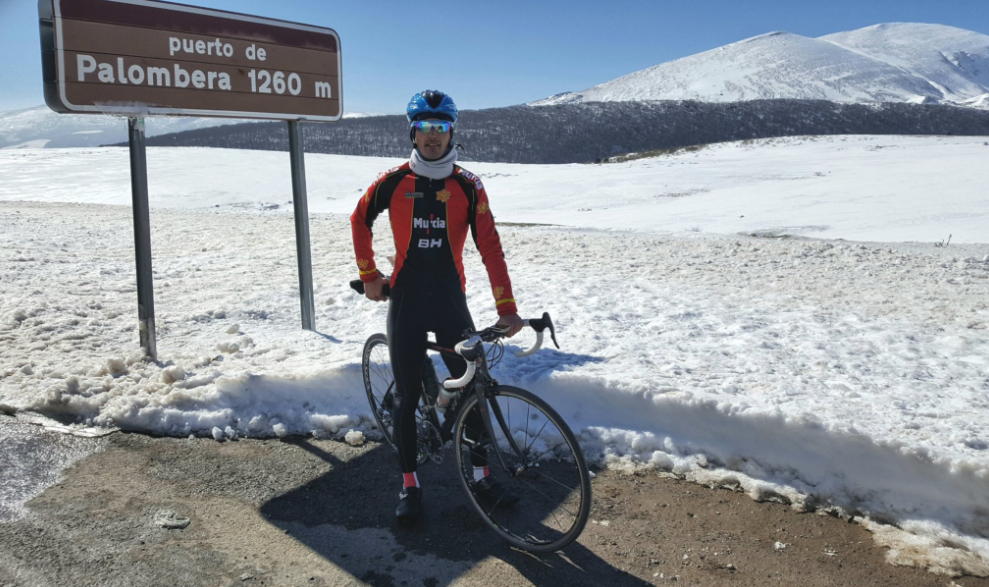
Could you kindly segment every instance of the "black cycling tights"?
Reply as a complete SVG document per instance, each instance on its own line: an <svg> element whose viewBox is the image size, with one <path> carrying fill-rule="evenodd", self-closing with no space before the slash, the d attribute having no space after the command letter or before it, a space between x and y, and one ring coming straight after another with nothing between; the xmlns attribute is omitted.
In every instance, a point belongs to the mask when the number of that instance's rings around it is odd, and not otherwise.
<svg viewBox="0 0 989 587"><path fill-rule="evenodd" d="M410 473L417 470L417 435L415 413L421 397L424 361L430 360L426 354L427 332L435 332L437 344L452 349L454 345L464 339L463 332L468 329L474 330L474 324L471 318L464 293L458 289L451 291L392 291L387 322L387 335L396 388L397 404L394 410L394 438L402 473ZM460 378L466 371L466 363L462 358L443 355L443 360L453 378ZM476 409L468 417L467 424L470 430L482 430L483 423ZM472 453L471 460L474 467L487 465L484 455Z"/></svg>

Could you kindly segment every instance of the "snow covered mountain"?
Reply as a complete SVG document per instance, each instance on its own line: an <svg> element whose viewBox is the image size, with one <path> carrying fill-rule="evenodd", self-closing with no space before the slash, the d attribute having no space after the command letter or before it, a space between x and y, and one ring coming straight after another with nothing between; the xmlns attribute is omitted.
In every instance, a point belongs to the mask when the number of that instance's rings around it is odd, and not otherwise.
<svg viewBox="0 0 989 587"><path fill-rule="evenodd" d="M530 104L543 105L597 101L687 100L726 102L781 98L829 100L839 102L900 102L957 104L974 107L989 108L989 36L953 27L931 24L896 23L877 25L854 31L834 34L815 39L784 32L769 33L639 71L579 92L563 93Z"/></svg>
<svg viewBox="0 0 989 587"><path fill-rule="evenodd" d="M125 118L113 116L59 114L51 111L46 105L22 110L0 112L0 148L27 148L92 147L123 142L127 140L127 124ZM197 129L251 122L247 120L216 118L170 117L147 118L147 137ZM355 112L345 114L343 118L358 118L372 116L376 114Z"/></svg>
<svg viewBox="0 0 989 587"><path fill-rule="evenodd" d="M824 36L820 39L882 62L913 72L946 95L952 95L972 97L986 94L989 86L989 36L957 28L937 25L906 23L879 25L855 31Z"/></svg>
<svg viewBox="0 0 989 587"><path fill-rule="evenodd" d="M90 147L127 141L127 124L125 118L113 116L58 114L43 106L0 113L0 148L39 147ZM239 123L247 121L231 119L171 117L147 118L147 135L151 136L222 125Z"/></svg>

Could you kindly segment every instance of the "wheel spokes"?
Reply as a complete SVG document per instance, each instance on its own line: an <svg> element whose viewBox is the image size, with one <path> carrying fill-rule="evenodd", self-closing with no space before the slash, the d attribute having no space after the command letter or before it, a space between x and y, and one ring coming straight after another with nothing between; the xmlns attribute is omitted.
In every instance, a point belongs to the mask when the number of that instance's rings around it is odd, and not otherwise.
<svg viewBox="0 0 989 587"><path fill-rule="evenodd" d="M499 495L493 496L494 504L484 504L474 492L473 497L483 515L506 535L525 545L549 545L561 540L577 525L583 523L580 519L584 506L583 479L576 459L563 431L537 406L520 396L502 394L495 397L504 416L505 429L491 416L495 438L488 439L484 430L478 431L466 424L466 417L461 427L461 447L473 446L473 450L462 450L461 460L465 479L472 479L472 466L468 466L471 453L483 448L500 451L501 459L484 450L489 469L497 468L506 489ZM503 500L513 489L523 494L518 503L504 505ZM513 415L525 414L525 422L513 422ZM512 403L525 402L525 409L513 408ZM532 424L541 417L544 421L534 430ZM512 434L519 455L507 436ZM542 460L553 455L557 457L556 461ZM501 471L502 458L508 469ZM479 409L475 403L470 409ZM472 436L477 442L468 442Z"/></svg>
<svg viewBox="0 0 989 587"><path fill-rule="evenodd" d="M366 348L363 361L363 371L364 381L369 401L376 424L387 442L394 447L392 410L386 401L390 392L394 389L394 382L387 345L383 338L378 340L369 342L370 348Z"/></svg>

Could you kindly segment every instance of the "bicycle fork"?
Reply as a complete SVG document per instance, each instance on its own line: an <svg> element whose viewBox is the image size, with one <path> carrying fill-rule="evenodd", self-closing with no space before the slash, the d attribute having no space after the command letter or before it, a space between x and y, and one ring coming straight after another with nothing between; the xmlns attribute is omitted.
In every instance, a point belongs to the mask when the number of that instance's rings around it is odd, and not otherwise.
<svg viewBox="0 0 989 587"><path fill-rule="evenodd" d="M524 453L518 446L504 418L501 408L493 397L486 393L487 389L480 390L475 387L474 393L478 396L477 404L487 437L492 445L497 456L498 461L504 471L508 471L513 478L523 473L528 467ZM495 432L491 417L492 412L506 438L510 448L518 457L520 464L516 467L510 467L504 458L502 451L498 449ZM473 445L480 442L467 439Z"/></svg>
<svg viewBox="0 0 989 587"><path fill-rule="evenodd" d="M529 468L523 450L519 448L498 404L488 392L490 385L485 362L481 359L477 362L480 368L472 381L466 385L472 388L469 393L459 396L453 400L456 405L451 404L447 410L447 416L440 430L441 442L445 443L453 438L452 429L459 416L462 406L469 402L470 395L475 395L477 399L477 405L484 428L483 432L492 444L502 469L509 472L512 477L516 477ZM498 447L490 412L494 412L495 418L506 438L511 450L518 458L520 464L516 467L510 467ZM474 440L466 437L465 441L472 450L477 445L481 444L481 439Z"/></svg>

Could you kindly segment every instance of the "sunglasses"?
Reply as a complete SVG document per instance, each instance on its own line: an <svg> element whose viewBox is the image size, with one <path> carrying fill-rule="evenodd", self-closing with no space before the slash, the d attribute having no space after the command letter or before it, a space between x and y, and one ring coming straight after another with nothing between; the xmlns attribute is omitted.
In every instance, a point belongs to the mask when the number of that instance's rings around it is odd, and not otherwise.
<svg viewBox="0 0 989 587"><path fill-rule="evenodd" d="M450 132L454 126L452 122L444 121L420 120L412 123L412 127L417 130L427 134L433 131L442 134Z"/></svg>

